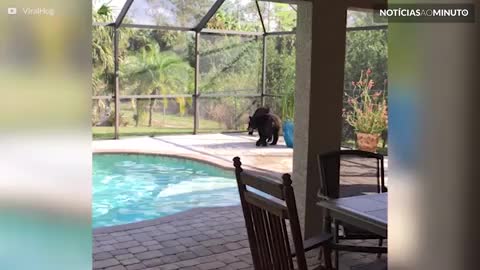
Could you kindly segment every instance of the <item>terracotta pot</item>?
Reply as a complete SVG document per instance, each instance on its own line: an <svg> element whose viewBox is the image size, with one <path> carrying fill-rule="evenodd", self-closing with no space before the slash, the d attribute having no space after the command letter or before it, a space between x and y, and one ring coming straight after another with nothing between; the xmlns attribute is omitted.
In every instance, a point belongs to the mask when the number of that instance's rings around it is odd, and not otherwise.
<svg viewBox="0 0 480 270"><path fill-rule="evenodd" d="M379 142L380 134L374 134L360 133L356 133L357 139L357 145L359 150L371 152L376 152L378 143Z"/></svg>

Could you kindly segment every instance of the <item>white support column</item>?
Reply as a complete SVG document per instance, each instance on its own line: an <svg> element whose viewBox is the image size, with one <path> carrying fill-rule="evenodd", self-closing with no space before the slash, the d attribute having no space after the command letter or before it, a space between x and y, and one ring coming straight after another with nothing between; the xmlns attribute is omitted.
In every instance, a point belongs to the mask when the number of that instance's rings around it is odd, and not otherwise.
<svg viewBox="0 0 480 270"><path fill-rule="evenodd" d="M293 172L299 215L303 222L305 236L308 237L322 229L322 210L316 206L318 189L320 184L316 154L323 153L340 149L341 137L345 50L346 28L346 2L324 1L315 1L311 3L298 4L297 49L297 72L295 126L295 142Z"/></svg>
<svg viewBox="0 0 480 270"><path fill-rule="evenodd" d="M310 70L311 62L311 41L312 9L312 3L302 3L297 5L297 19L296 42L296 81L295 104L295 123L293 165L293 185L295 192L296 200L301 227L304 228L305 214L306 192L307 165L308 143L308 128L309 118L308 109L310 97L310 82L311 74Z"/></svg>

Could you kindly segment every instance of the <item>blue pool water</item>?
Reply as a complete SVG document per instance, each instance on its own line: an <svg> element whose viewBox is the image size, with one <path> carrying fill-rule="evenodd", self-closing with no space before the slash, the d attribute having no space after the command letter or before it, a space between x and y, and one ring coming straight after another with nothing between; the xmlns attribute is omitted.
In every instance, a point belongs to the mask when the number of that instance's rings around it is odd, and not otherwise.
<svg viewBox="0 0 480 270"><path fill-rule="evenodd" d="M224 206L236 205L240 203L234 173L201 163L188 160L160 156L113 154L95 154L93 158L93 228L124 224L166 216L193 208L201 207Z"/></svg>

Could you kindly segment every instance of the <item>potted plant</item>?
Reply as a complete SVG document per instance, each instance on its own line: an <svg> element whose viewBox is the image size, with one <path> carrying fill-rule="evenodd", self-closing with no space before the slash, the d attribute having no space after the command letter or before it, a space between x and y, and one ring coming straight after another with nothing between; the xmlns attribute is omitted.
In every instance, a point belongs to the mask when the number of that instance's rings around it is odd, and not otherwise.
<svg viewBox="0 0 480 270"><path fill-rule="evenodd" d="M283 96L282 101L282 105L283 127L283 134L286 145L290 148L293 148L294 138L294 125L293 121L294 117L294 93L293 91Z"/></svg>
<svg viewBox="0 0 480 270"><path fill-rule="evenodd" d="M354 128L356 135L358 149L370 152L376 152L380 136L387 128L387 123L388 119L387 112L387 103L384 94L385 91L377 91L371 90L375 84L370 77L372 72L369 68L367 71L361 71L360 81L352 82L354 96L350 96L346 93L347 101L351 108L344 111L344 115L346 122Z"/></svg>

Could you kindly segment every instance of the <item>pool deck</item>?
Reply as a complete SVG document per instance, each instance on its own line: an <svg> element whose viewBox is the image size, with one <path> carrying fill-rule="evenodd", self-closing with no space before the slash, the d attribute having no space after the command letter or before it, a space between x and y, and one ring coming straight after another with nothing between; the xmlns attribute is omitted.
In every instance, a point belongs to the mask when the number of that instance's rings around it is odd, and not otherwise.
<svg viewBox="0 0 480 270"><path fill-rule="evenodd" d="M151 137L131 138L119 140L110 140L106 141L102 140L93 142L93 151L97 153L114 153L118 152L131 153L142 153L168 155L194 159L216 165L231 170L233 166L232 158L236 156L240 156L244 167L258 172L259 173L276 177L292 171L292 163L293 149L287 148L282 137L279 140L278 145L265 147L256 147L255 143L258 138L257 136L250 136L245 133L240 134L236 133L232 134L211 134L189 135L182 135Z"/></svg>
<svg viewBox="0 0 480 270"><path fill-rule="evenodd" d="M157 270L180 269L206 270L211 269L253 269L241 206L202 208L189 210L175 215L131 224L95 229L93 236L93 261L94 269L110 270L139 269ZM283 139L279 140L279 145L259 148L255 146L256 137L252 137L245 134L206 134L204 135L178 135L172 136L132 138L113 141L94 141L92 146L95 153L134 153L157 154L188 158L210 163L228 169L232 169L232 158L240 155L245 168L275 177L292 170L292 158L293 150L285 147ZM340 269L353 269L357 266L366 264L376 260L376 255L371 255L356 253L342 253ZM342 163L344 182L346 186L365 186L357 178L348 176L352 171L358 172L360 163L356 162ZM309 265L315 265L317 252L313 251L308 254ZM353 244L366 242L357 240ZM367 243L374 245L376 241Z"/></svg>

